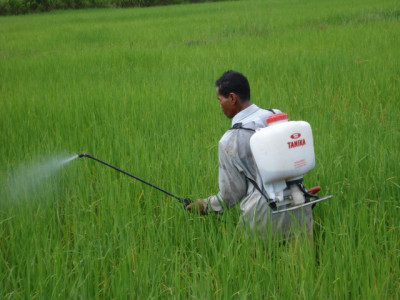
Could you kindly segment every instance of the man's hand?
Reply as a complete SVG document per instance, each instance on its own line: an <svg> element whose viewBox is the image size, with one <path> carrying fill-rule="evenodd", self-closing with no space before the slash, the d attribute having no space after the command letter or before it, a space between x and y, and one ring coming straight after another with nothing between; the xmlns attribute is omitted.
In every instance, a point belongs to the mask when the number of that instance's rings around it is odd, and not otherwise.
<svg viewBox="0 0 400 300"><path fill-rule="evenodd" d="M197 200L190 204L191 205L186 206L186 210L187 210L191 212L200 213L201 215L205 215L206 213L204 202L200 199L197 199Z"/></svg>

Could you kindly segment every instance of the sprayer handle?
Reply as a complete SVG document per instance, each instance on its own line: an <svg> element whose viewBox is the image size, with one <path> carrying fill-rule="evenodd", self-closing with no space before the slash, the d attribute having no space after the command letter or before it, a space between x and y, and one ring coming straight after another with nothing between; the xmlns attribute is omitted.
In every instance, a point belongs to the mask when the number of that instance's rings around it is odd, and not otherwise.
<svg viewBox="0 0 400 300"><path fill-rule="evenodd" d="M192 200L188 198L182 198L178 199L184 204L184 209L186 209L186 207L192 203Z"/></svg>
<svg viewBox="0 0 400 300"><path fill-rule="evenodd" d="M307 190L308 192L309 193L315 195L317 193L321 190L321 187L320 186L316 186L316 187L311 188Z"/></svg>

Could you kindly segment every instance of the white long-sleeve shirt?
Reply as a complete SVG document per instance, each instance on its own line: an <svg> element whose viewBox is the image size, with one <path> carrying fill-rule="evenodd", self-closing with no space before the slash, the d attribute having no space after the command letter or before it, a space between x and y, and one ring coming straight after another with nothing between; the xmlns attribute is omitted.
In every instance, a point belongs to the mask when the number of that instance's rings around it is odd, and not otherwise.
<svg viewBox="0 0 400 300"><path fill-rule="evenodd" d="M258 186L262 188L262 180L251 152L249 140L254 132L241 129L231 129L226 132L219 141L218 154L219 152L219 193L205 199L205 204L217 212L223 211L222 205L223 201L229 208L240 202L240 207L244 215L250 217L260 210L265 212L268 209L266 200L247 178L249 178L257 182ZM274 113L270 111L259 108L257 105L253 104L235 115L232 121L232 128L235 124L242 123L242 127L253 129L261 128L266 126L266 119ZM278 110L273 110L277 113L281 112Z"/></svg>
<svg viewBox="0 0 400 300"><path fill-rule="evenodd" d="M262 179L255 162L250 147L250 138L254 132L249 130L239 129L231 129L226 132L219 141L218 154L219 152L219 193L203 200L206 206L217 212L223 212L223 204L230 207L240 203L240 208L242 212L242 221L253 230L256 225L258 230L264 233L268 220L271 219L275 225L275 229L279 229L283 227L284 231L290 230L290 222L288 214L284 213L271 217L271 210L266 199L251 182L251 180L257 183L258 187L262 188L263 184ZM262 109L253 103L252 105L238 113L232 120L232 128L236 124L241 123L243 128L255 129L267 126L266 119L273 114L271 111ZM307 210L307 224L311 225L311 210ZM274 109L275 114L281 112L278 110Z"/></svg>

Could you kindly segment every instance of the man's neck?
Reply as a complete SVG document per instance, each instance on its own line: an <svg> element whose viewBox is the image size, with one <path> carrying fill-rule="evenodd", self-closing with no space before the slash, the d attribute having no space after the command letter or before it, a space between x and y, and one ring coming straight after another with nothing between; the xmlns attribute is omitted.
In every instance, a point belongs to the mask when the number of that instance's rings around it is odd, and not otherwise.
<svg viewBox="0 0 400 300"><path fill-rule="evenodd" d="M251 102L250 100L245 102L240 102L238 106L238 109L235 115L236 115L240 112L244 110L253 104Z"/></svg>

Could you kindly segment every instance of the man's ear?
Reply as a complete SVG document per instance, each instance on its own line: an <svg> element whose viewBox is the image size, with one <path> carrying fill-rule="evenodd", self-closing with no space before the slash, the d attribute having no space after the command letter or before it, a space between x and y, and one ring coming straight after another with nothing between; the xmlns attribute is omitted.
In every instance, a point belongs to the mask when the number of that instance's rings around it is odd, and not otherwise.
<svg viewBox="0 0 400 300"><path fill-rule="evenodd" d="M232 91L230 94L229 92L228 98L229 98L231 103L234 104L236 104L239 100L238 96L234 93Z"/></svg>

